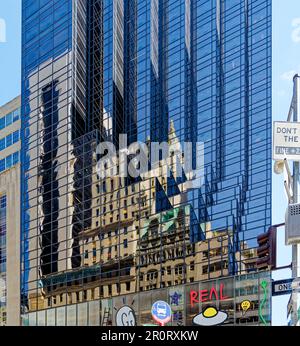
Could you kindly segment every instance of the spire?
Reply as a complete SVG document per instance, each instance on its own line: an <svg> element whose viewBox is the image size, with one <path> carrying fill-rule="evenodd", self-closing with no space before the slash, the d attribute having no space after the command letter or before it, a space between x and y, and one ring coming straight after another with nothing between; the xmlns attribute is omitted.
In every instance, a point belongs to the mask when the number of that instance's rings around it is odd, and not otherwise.
<svg viewBox="0 0 300 346"><path fill-rule="evenodd" d="M172 120L171 119L170 124L168 139L170 145L171 144L178 142L178 139L176 135L176 129L175 131L174 121Z"/></svg>

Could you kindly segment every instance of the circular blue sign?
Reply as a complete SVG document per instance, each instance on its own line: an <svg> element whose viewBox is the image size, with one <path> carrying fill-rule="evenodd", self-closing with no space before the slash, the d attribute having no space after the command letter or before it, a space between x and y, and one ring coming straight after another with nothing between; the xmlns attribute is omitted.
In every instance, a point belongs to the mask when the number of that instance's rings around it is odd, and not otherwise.
<svg viewBox="0 0 300 346"><path fill-rule="evenodd" d="M161 323L159 324L163 325L167 323L171 320L172 312L171 308L168 303L167 303L163 301L158 301L154 303L152 307L152 316L155 321Z"/></svg>

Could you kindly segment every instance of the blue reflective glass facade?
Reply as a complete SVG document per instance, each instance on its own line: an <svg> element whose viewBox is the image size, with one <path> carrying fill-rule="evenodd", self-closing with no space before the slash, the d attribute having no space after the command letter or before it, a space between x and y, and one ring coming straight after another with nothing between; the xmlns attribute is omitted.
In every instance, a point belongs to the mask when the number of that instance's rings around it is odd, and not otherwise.
<svg viewBox="0 0 300 346"><path fill-rule="evenodd" d="M76 316L99 314L96 324L111 324L111 307L108 298L179 285L256 271L256 237L271 225L271 0L54 0L23 0L22 123L22 314L26 324L70 325L83 323ZM196 189L185 189L186 179L179 180L175 171L165 182L163 178L127 181L117 178L102 181L96 173L96 144L108 139L117 144L120 133L128 134L128 142L204 142L204 184ZM82 306L82 311L74 314L75 304L95 301L96 311ZM194 151L191 158L194 167L196 155Z"/></svg>

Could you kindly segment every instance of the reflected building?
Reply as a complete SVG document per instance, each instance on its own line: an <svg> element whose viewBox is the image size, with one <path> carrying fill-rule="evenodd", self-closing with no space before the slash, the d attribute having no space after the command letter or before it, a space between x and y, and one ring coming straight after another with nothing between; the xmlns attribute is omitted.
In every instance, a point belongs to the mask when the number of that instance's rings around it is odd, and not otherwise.
<svg viewBox="0 0 300 346"><path fill-rule="evenodd" d="M22 97L22 117L21 226L22 253L21 260L21 303L22 325L114 325L115 305L131 299L136 302L141 324L148 323L149 306L142 307L141 298L148 294L158 299L180 286L184 298L188 287L229 277L236 283L239 275L256 275L256 237L271 225L271 1L253 0L246 1L134 0L52 0L35 2L23 0ZM149 146L154 142L167 142L175 148L181 148L184 142L204 142L204 180L201 186L191 189L189 174L178 174L187 160L195 170L197 154L195 148L189 157L181 156L178 162L172 153L167 159L159 158L157 167L144 172L137 178L121 176L118 156L106 163L105 171L114 170L116 174L103 177L99 172L98 145L107 140L118 146L121 133L127 134L128 144L139 141ZM191 324L189 317L183 317L183 323Z"/></svg>

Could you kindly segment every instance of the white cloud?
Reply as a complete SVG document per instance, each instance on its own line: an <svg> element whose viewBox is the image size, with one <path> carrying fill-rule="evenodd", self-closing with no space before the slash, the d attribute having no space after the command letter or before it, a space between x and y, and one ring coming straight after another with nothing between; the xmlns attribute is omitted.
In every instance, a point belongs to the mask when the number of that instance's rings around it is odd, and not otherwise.
<svg viewBox="0 0 300 346"><path fill-rule="evenodd" d="M295 29L292 32L292 41L296 43L300 43L300 17L298 18L294 18L292 22L292 27Z"/></svg>
<svg viewBox="0 0 300 346"><path fill-rule="evenodd" d="M5 43L6 41L6 23L4 19L0 18L0 43Z"/></svg>
<svg viewBox="0 0 300 346"><path fill-rule="evenodd" d="M290 81L292 81L294 76L296 73L296 71L294 70L289 70L291 71L287 71L282 74L281 74L280 78L283 80Z"/></svg>

